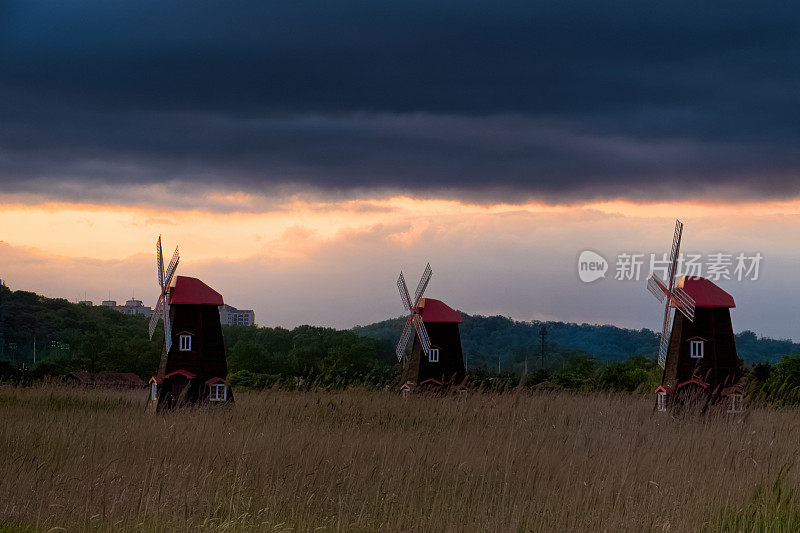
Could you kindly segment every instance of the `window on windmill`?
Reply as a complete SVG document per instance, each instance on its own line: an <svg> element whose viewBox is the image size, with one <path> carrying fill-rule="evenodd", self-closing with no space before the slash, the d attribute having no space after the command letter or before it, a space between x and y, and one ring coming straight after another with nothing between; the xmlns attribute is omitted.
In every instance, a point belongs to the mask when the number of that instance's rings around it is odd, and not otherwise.
<svg viewBox="0 0 800 533"><path fill-rule="evenodd" d="M225 401L227 397L227 386L223 383L218 383L210 385L210 393L209 397L210 401Z"/></svg>
<svg viewBox="0 0 800 533"><path fill-rule="evenodd" d="M660 411L666 411L667 407L667 394L662 391L661 391L657 393L657 410Z"/></svg>
<svg viewBox="0 0 800 533"><path fill-rule="evenodd" d="M429 362L434 363L439 362L439 349L433 348L429 350L428 356Z"/></svg>
<svg viewBox="0 0 800 533"><path fill-rule="evenodd" d="M179 338L179 351L191 351L191 335L187 334L181 334Z"/></svg>
<svg viewBox="0 0 800 533"><path fill-rule="evenodd" d="M690 343L690 358L703 358L704 354L704 340L691 340Z"/></svg>
<svg viewBox="0 0 800 533"><path fill-rule="evenodd" d="M154 401L157 400L157 383L153 382L151 385L150 395L150 399Z"/></svg>

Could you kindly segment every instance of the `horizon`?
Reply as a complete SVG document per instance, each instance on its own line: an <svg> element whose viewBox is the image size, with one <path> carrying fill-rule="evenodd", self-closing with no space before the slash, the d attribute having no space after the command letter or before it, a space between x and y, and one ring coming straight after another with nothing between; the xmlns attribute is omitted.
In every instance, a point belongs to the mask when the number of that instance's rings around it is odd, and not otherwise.
<svg viewBox="0 0 800 533"><path fill-rule="evenodd" d="M533 319L527 320L515 318L501 313L490 315L470 312L466 310L455 308L456 311L469 317L490 318L498 317L516 323L524 324L547 323L559 323L593 327L612 327L625 330L634 331L648 330L655 335L660 335L657 330L649 327L641 328L630 328L611 323L598 323L578 322L566 320L547 320ZM384 322L396 320L404 320L407 315L401 314L396 316L391 316L362 324L355 324L349 327L338 327L320 324L300 323L288 328L283 326L259 324L257 319L253 326L260 328L268 328L283 327L290 330L301 326L320 327L330 327L340 330L350 330L367 327ZM90 301L93 307L102 307L103 300L84 300L79 296L73 300L65 297L41 294L22 288L9 287L5 279L0 279L1 284L12 291L32 292L48 298L57 299L62 299L77 305L84 301ZM754 333L760 339L797 342L793 339L765 336L756 331L744 329L740 331L733 331L736 335L746 332ZM118 307L130 300L140 301L145 307L149 307L146 302L133 295L123 300L114 300L112 294L109 300L114 301ZM239 306L238 310L246 310Z"/></svg>

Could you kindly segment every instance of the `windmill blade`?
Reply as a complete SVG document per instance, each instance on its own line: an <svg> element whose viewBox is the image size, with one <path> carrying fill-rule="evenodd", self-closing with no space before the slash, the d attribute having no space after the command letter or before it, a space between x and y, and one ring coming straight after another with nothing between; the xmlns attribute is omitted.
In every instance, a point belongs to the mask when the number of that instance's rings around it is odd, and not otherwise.
<svg viewBox="0 0 800 533"><path fill-rule="evenodd" d="M398 289L405 308L408 313L412 312L412 306L407 287L403 274L401 272L397 282Z"/></svg>
<svg viewBox="0 0 800 533"><path fill-rule="evenodd" d="M416 290L413 305L415 310L418 307L423 294L432 276L432 270L430 264L428 263Z"/></svg>
<svg viewBox="0 0 800 533"><path fill-rule="evenodd" d="M667 288L663 282L656 274L652 274L648 280L647 287L650 292L661 302L663 303L667 292Z"/></svg>
<svg viewBox="0 0 800 533"><path fill-rule="evenodd" d="M671 290L674 286L674 276L676 272L682 234L683 225L680 220L676 220L676 223L670 257L671 261L668 275L669 289Z"/></svg>
<svg viewBox="0 0 800 533"><path fill-rule="evenodd" d="M149 339L152 340L153 335L158 322L159 318L161 318L162 307L164 302L164 295L162 294L159 298L157 302L156 306L152 312L149 324Z"/></svg>
<svg viewBox="0 0 800 533"><path fill-rule="evenodd" d="M673 306L677 308L688 320L693 321L695 314L695 302L693 298L681 288L680 287L673 289L672 298Z"/></svg>
<svg viewBox="0 0 800 533"><path fill-rule="evenodd" d="M164 322L165 342L166 350L168 353L172 346L171 327L169 321L169 307L167 302L165 301L163 308L163 318Z"/></svg>
<svg viewBox="0 0 800 533"><path fill-rule="evenodd" d="M665 368L665 364L668 351L668 345L669 343L668 338L662 335L662 339L659 346L658 364L662 369Z"/></svg>
<svg viewBox="0 0 800 533"><path fill-rule="evenodd" d="M412 327L412 316L409 316L406 322L402 333L396 349L396 353L399 361L403 359L408 343L413 336L414 332L414 327Z"/></svg>
<svg viewBox="0 0 800 533"><path fill-rule="evenodd" d="M414 314L412 316L415 329L419 337L420 342L424 352L428 356L430 352L430 340L424 325L424 322L419 314Z"/></svg>
<svg viewBox="0 0 800 533"><path fill-rule="evenodd" d="M671 317L669 304L665 307L665 312L659 347L658 364L664 369L669 346L669 338L671 327Z"/></svg>
<svg viewBox="0 0 800 533"><path fill-rule="evenodd" d="M164 266L162 249L161 242L161 236L159 235L156 248L156 254L158 274L158 280L159 286L163 292L164 282Z"/></svg>
<svg viewBox="0 0 800 533"><path fill-rule="evenodd" d="M179 249L176 245L176 248L166 272L165 281L164 279L165 284L163 286L165 291L170 285L174 274L179 262L180 257L179 254Z"/></svg>

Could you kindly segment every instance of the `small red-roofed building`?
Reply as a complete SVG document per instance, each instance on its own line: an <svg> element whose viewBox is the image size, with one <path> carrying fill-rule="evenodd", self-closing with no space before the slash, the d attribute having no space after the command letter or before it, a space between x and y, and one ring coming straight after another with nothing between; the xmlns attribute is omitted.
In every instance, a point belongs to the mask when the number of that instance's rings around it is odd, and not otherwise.
<svg viewBox="0 0 800 533"><path fill-rule="evenodd" d="M162 360L158 374L150 379L150 401L156 401L158 410L169 409L180 406L207 402L216 403L230 402L234 399L226 381L228 371L219 313L219 307L224 304L222 296L216 291L197 278L177 276L175 283L167 291L171 341L170 346Z"/></svg>
<svg viewBox="0 0 800 533"><path fill-rule="evenodd" d="M465 377L465 367L459 328L462 318L459 313L440 300L429 298L421 298L418 309L430 339L431 348L427 356L424 352L419 337L415 337L408 363L404 368L405 374L403 381L414 383L419 387L434 388L461 384Z"/></svg>
<svg viewBox="0 0 800 533"><path fill-rule="evenodd" d="M704 404L716 402L727 396L743 376L742 363L737 353L730 312L736 306L733 297L710 280L700 277L680 277L676 286L690 296L695 302L694 320L690 321L681 313L676 312L670 337L662 384L656 391L659 409L668 401L682 403L689 398L696 399L701 398Z"/></svg>

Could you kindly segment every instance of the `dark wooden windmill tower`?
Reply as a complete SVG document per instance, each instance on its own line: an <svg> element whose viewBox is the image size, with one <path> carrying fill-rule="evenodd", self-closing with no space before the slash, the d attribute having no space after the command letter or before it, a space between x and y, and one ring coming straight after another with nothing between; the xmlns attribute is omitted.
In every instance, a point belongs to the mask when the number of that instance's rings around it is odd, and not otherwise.
<svg viewBox="0 0 800 533"><path fill-rule="evenodd" d="M465 376L465 368L460 336L459 325L462 320L460 314L439 300L421 297L425 290L432 276L432 269L428 263L418 286L412 302L402 272L398 278L397 285L406 311L410 313L407 319L396 350L399 361L405 360L404 369L404 388L429 388L461 384ZM408 343L414 337L410 353L406 356Z"/></svg>
<svg viewBox="0 0 800 533"><path fill-rule="evenodd" d="M658 410L666 410L669 404L678 405L692 400L705 406L726 399L733 411L741 409L742 392L739 383L742 376L742 366L737 354L730 313L735 304L733 297L708 279L700 277L681 277L675 280L683 224L677 220L671 253L668 279L666 283L654 274L648 281L648 289L662 302L666 301L658 361L664 370L661 386L656 389Z"/></svg>
<svg viewBox="0 0 800 533"><path fill-rule="evenodd" d="M172 279L179 261L179 252L177 247L168 268L164 271L160 236L157 243L157 259L158 279L161 292L151 318L149 330L151 340L159 318L163 320L165 333L161 359L157 375L150 379L149 408L159 410L200 403L225 403L233 400L232 393L225 380L227 375L227 365L218 308L224 303L221 295L197 278L178 276L172 286Z"/></svg>

